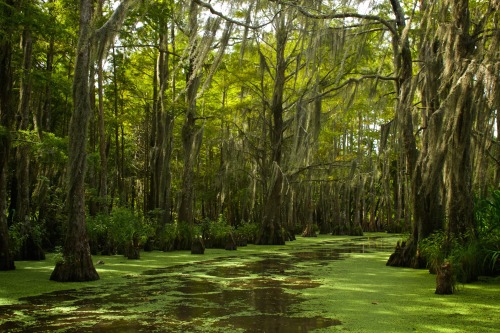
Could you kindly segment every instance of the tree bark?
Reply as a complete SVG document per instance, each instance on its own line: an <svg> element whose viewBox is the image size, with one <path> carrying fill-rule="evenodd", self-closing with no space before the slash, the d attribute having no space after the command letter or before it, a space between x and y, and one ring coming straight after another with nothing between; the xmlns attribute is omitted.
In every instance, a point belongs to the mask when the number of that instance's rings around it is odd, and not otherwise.
<svg viewBox="0 0 500 333"><path fill-rule="evenodd" d="M154 150L152 162L153 196L154 209L160 209L160 213L158 222L157 235L160 249L167 249L162 240L166 225L171 222L171 185L172 179L170 167L172 151L173 132L174 118L170 109L168 108L166 95L168 87L169 73L168 36L168 28L165 22L160 22L160 29L159 54L157 64L157 75L160 89L156 103L156 109L159 110L158 115L158 120L156 124L156 133Z"/></svg>
<svg viewBox="0 0 500 333"><path fill-rule="evenodd" d="M92 262L85 224L85 202L84 183L86 167L86 148L88 127L91 110L89 95L89 74L91 61L90 56L90 46L92 10L92 0L80 0L80 22L79 39L76 58L72 91L73 95L74 108L69 131L69 157L67 206L68 204L68 222L63 252L63 260L57 263L50 277L51 280L63 282L72 281L90 281L100 279Z"/></svg>
<svg viewBox="0 0 500 333"><path fill-rule="evenodd" d="M485 97L486 86L493 80L486 78L485 70L489 65L484 55L478 53L481 49L479 41L488 36L474 37L481 35L486 21L490 15L496 11L491 3L487 11L474 27L475 31L471 31L471 14L467 0L452 0L447 3L427 4L424 0L421 4L422 14L421 28L427 32L422 35L419 50L422 69L420 90L422 94L423 117L422 148L414 167L409 169L412 182L412 195L414 219L413 232L405 250L399 252L409 254L407 258L392 256L388 263L406 266L421 266L416 249L418 242L438 229L444 229L450 237L473 240L476 232L475 228L472 185L471 139L475 113L479 111L480 106ZM444 253L445 257L451 253Z"/></svg>
<svg viewBox="0 0 500 333"><path fill-rule="evenodd" d="M68 221L63 252L63 260L57 263L49 279L62 282L75 281L90 281L100 279L92 262L85 223L85 190L84 185L86 166L86 149L89 119L91 114L89 74L93 63L92 54L92 45L98 47L97 53L102 55L123 23L130 6L135 0L123 0L107 22L98 31L92 28L93 0L80 0L80 26L72 90L74 107L73 113L70 124L69 137L68 193L67 191Z"/></svg>
<svg viewBox="0 0 500 333"><path fill-rule="evenodd" d="M269 245L273 244L277 245L285 243L285 236L282 223L281 211L282 203L283 172L281 168L284 122L283 121L283 97L286 77L285 76L287 65L285 57L285 49L288 36L288 32L285 25L285 16L282 12L277 15L276 40L276 65L272 98L270 108L272 119L272 124L270 128L271 160L271 172L268 173L271 177L268 183L268 188L265 201L264 214L260 229L256 240L256 244Z"/></svg>
<svg viewBox="0 0 500 333"><path fill-rule="evenodd" d="M21 229L25 234L26 238L22 243L19 255L19 259L24 260L45 260L45 255L40 243L42 241L36 238L34 230L35 226L31 216L31 205L30 201L31 195L31 168L30 147L25 144L21 144L15 149L16 170L14 183L17 187L14 193L16 195L13 221L17 224L21 225ZM31 90L32 90L31 77L33 42L32 34L30 28L25 26L22 36L23 59L22 72L20 82L20 86L18 111L19 123L17 127L20 131L29 130L30 116Z"/></svg>
<svg viewBox="0 0 500 333"><path fill-rule="evenodd" d="M10 252L7 217L5 213L7 210L7 172L11 146L11 138L10 134L13 124L12 120L15 118L15 111L12 105L12 70L11 66L12 48L12 44L10 39L12 31L7 22L7 25L0 24L0 28L4 31L3 38L0 38L0 270L11 270L15 269L14 261ZM13 14L11 10L14 6L13 0L6 0L6 6L0 7L0 15L7 18Z"/></svg>
<svg viewBox="0 0 500 333"><path fill-rule="evenodd" d="M412 106L415 89L413 82L412 58L407 31L405 31L406 25L404 14L398 0L390 0L393 11L396 18L396 31L393 35L393 46L396 72L399 73L399 79L396 85L398 96L396 114L401 134L406 162L406 168L411 182L414 217L410 239L403 250L397 251L388 260L387 265L395 266L418 267L423 265L418 255L417 246L419 240L429 235L433 228L431 221L436 218L435 210L429 208L436 203L435 196L439 193L435 188L431 190L421 190L421 186L434 185L423 181L421 173L423 172L421 167L417 168L417 162L419 155L417 148L412 115ZM430 220L426 219L430 216Z"/></svg>
<svg viewBox="0 0 500 333"><path fill-rule="evenodd" d="M182 130L182 141L184 153L184 158L179 211L178 217L179 221L191 224L194 222L194 164L198 155L203 133L202 128L196 125L196 96L200 83L201 77L195 74L194 78L188 79L188 84L186 98L187 107L186 112L186 118ZM192 72L189 70L188 75Z"/></svg>
<svg viewBox="0 0 500 333"><path fill-rule="evenodd" d="M469 35L470 25L469 0L452 0L451 5L454 25L453 30L454 37L445 42L449 43L444 45L446 62L444 74L449 75L454 85L450 90L443 105L449 114L446 131L448 139L446 143L451 149L447 149L446 160L444 167L446 196L445 203L448 230L455 235L466 235L473 238L475 234L474 205L472 186L471 141L473 122L473 116L476 111L476 102L473 98L474 81L478 68L478 64L474 58L475 44L473 37ZM448 70L451 66L454 70Z"/></svg>
<svg viewBox="0 0 500 333"><path fill-rule="evenodd" d="M196 1L190 1L189 22L189 41L190 47L189 62L186 74L186 92L185 99L186 105L185 120L182 129L181 137L184 155L183 164L183 168L178 216L179 221L193 225L194 221L194 165L199 154L203 133L203 127L196 125L197 99L198 89L200 88L202 72L200 67L205 63L205 59L201 58L206 56L207 45L202 45L202 43L211 43L211 40L203 41L198 41L198 6Z"/></svg>
<svg viewBox="0 0 500 333"><path fill-rule="evenodd" d="M98 59L98 74L97 72L98 80L98 122L99 144L100 170L99 168L99 201L98 203L99 211L105 213L108 211L108 191L107 184L108 180L107 173L108 168L106 148L105 119L104 121L104 98L103 75L104 75L103 68L104 59Z"/></svg>

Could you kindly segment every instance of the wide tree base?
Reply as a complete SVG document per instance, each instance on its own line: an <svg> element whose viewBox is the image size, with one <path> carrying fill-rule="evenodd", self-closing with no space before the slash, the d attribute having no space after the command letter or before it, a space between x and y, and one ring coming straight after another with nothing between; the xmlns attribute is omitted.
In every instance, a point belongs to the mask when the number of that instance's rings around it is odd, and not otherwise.
<svg viewBox="0 0 500 333"><path fill-rule="evenodd" d="M303 237L317 237L317 234L312 224L307 224L301 235Z"/></svg>
<svg viewBox="0 0 500 333"><path fill-rule="evenodd" d="M281 228L277 226L263 226L260 230L257 237L255 244L258 245L285 245L285 238Z"/></svg>
<svg viewBox="0 0 500 333"><path fill-rule="evenodd" d="M94 281L100 278L91 261L89 257L88 262L82 262L78 260L68 261L68 260L57 263L50 277L50 280L61 282L77 282Z"/></svg>
<svg viewBox="0 0 500 333"><path fill-rule="evenodd" d="M2 258L0 256L0 271L15 270L15 264L13 260Z"/></svg>
<svg viewBox="0 0 500 333"><path fill-rule="evenodd" d="M417 249L417 244L411 240L409 241L397 242L395 252L391 254L386 264L388 266L400 267L419 268L426 268L425 262L422 257L418 254Z"/></svg>
<svg viewBox="0 0 500 333"><path fill-rule="evenodd" d="M203 241L201 238L196 238L198 239L194 239L191 243L191 254L204 254L205 248Z"/></svg>

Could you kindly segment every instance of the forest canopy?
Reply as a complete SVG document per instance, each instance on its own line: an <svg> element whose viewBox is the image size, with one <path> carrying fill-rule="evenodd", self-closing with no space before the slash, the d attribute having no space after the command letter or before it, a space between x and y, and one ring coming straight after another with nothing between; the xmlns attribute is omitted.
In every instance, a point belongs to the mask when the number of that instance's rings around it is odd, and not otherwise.
<svg viewBox="0 0 500 333"><path fill-rule="evenodd" d="M500 235L500 26L500 3L495 0L401 0L271 0L206 1L138 0L0 0L0 270L14 269L14 260L43 260L45 251L63 252L51 278L58 281L99 279L89 255L122 253L131 258L139 258L141 250L202 249L206 246L235 248L248 242L259 244L283 244L298 235L311 236L322 233L358 235L366 231L407 232L410 236L389 259L389 265L416 267L432 266L437 272L449 263L462 281L474 280L481 273L498 271ZM463 254L472 249L479 255L475 261Z"/></svg>

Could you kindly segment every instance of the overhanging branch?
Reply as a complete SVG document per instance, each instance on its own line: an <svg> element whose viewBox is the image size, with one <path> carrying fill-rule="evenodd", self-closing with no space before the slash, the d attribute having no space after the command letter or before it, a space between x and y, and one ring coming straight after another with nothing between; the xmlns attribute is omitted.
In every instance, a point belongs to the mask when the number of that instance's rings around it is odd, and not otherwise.
<svg viewBox="0 0 500 333"><path fill-rule="evenodd" d="M214 7L210 4L200 0L193 0L194 2L195 3L207 9L213 14L227 21L239 26L245 27L245 28L257 30L271 23L274 19L274 18L270 21L266 23L259 25L250 25L248 24L234 19L213 8ZM276 13L275 16L277 15Z"/></svg>
<svg viewBox="0 0 500 333"><path fill-rule="evenodd" d="M306 17L314 19L334 19L353 18L357 18L361 19L366 20L376 21L386 26L391 33L397 37L398 33L394 25L390 21L386 20L379 16L375 15L367 15L356 13L349 12L343 13L336 13L338 12L316 14L312 13L307 10L302 6L294 2L286 1L279 1L280 3L296 8L300 13ZM277 0L270 0L273 1Z"/></svg>

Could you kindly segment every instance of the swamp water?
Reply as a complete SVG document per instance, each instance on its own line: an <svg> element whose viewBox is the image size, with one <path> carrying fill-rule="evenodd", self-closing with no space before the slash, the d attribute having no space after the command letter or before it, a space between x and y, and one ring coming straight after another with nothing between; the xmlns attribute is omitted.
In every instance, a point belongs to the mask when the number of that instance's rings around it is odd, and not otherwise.
<svg viewBox="0 0 500 333"><path fill-rule="evenodd" d="M397 313L405 310L411 313L412 309L394 305L394 299L412 297L417 305L426 306L416 293L429 293L427 297L433 299L433 278L414 270L396 269L384 266L395 242L395 237L373 235L362 237L341 237L323 236L313 239L300 239L283 246L256 246L240 247L237 251L207 250L205 255L195 256L180 252L143 254L143 260L127 261L120 257L97 257L106 264L97 266L102 279L99 285L66 290L60 290L20 298L18 303L0 306L0 332L281 332L285 333L351 331L365 332L430 331L421 323L407 322L408 314ZM414 277L404 289L405 279L397 280L398 272L420 278L422 285L416 290ZM128 263L139 266L144 261L144 269L128 273L124 268ZM105 279L106 274L114 270L115 280ZM461 313L453 312L455 321L461 317ZM491 318L492 329L496 319ZM481 330L489 328L487 323Z"/></svg>

